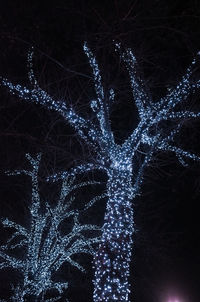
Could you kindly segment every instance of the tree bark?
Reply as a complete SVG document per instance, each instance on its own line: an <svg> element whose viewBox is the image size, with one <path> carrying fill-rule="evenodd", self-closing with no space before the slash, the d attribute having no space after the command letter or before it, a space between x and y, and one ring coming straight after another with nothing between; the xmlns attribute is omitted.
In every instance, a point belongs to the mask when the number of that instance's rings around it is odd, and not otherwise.
<svg viewBox="0 0 200 302"><path fill-rule="evenodd" d="M97 302L129 301L130 286L128 281L129 277L129 267L131 259L132 237L134 229L133 221L132 198L131 190L132 188L132 170L126 170L121 167L114 169L109 173L107 186L108 200L104 221L102 238L102 242L100 244L94 260L95 264L94 296L94 301Z"/></svg>

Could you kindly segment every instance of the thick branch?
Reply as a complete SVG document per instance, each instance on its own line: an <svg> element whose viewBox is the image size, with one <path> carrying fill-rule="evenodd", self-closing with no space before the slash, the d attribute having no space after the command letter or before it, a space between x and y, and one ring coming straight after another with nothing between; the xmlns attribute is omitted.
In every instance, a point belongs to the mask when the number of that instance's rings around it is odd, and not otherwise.
<svg viewBox="0 0 200 302"><path fill-rule="evenodd" d="M120 42L115 44L117 50L122 58L126 65L126 67L129 73L130 81L131 86L133 95L140 117L144 114L145 108L145 107L150 105L152 101L152 100L145 90L144 83L140 77L139 78L139 74L137 66L137 61L131 49L126 49L122 51Z"/></svg>

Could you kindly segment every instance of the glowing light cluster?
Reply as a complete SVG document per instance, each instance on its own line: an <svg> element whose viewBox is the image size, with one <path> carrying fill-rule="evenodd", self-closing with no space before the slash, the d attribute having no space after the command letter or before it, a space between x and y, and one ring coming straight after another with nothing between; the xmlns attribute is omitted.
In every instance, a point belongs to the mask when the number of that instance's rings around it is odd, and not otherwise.
<svg viewBox="0 0 200 302"><path fill-rule="evenodd" d="M199 160L199 157L176 146L175 139L181 128L181 121L190 118L200 118L200 113L185 110L179 111L176 106L187 100L190 94L200 87L200 81L191 82L191 77L196 59L192 63L179 83L175 88L169 89L167 95L158 101L154 101L139 74L137 61L131 49L122 49L120 43L116 43L116 50L125 64L129 74L134 101L138 110L139 120L138 125L121 145L116 144L110 124L110 109L115 97L114 89L110 89L107 98L103 87L100 72L96 58L85 42L84 51L88 58L93 73L94 85L97 98L90 101L91 107L97 119L87 120L80 116L67 104L54 100L44 91L38 85L33 73L31 62L33 56L29 56L29 79L33 87L29 88L14 84L3 77L2 84L8 88L11 93L17 94L20 98L43 105L60 113L77 131L78 135L96 151L95 164L89 163L78 167L71 171L72 174L85 172L95 169L101 169L105 171L108 177L107 186L107 192L108 198L102 234L102 239L94 259L95 274L93 298L95 302L129 301L130 286L128 280L131 257L132 237L134 230L133 211L131 201L139 193L143 178L144 169L157 151L174 152L181 164L186 165L188 160ZM66 177L67 171L52 176L54 180ZM140 158L139 167L137 169L138 158L142 147L145 151ZM167 127L169 120L171 127Z"/></svg>
<svg viewBox="0 0 200 302"><path fill-rule="evenodd" d="M75 254L83 253L94 255L94 246L100 241L100 237L95 236L100 232L100 227L90 224L80 224L79 219L80 211L72 209L72 204L75 198L68 195L77 188L93 184L95 182L86 182L75 184L75 177L66 176L62 183L59 200L53 209L46 201L45 207L42 206L38 184L38 172L41 155L38 155L36 159L27 154L27 158L31 166L31 170L19 170L12 172L7 172L8 175L19 175L24 174L31 177L32 187L32 200L30 208L30 228L24 227L6 218L1 220L4 227L15 229L14 233L8 240L6 244L0 247L0 269L12 268L21 272L23 276L23 283L18 286L14 289L13 301L24 302L30 296L34 296L43 301L57 301L62 294L68 287L68 282L63 283L52 281L52 274L59 270L64 263L67 262L81 271L85 271L84 267L71 258ZM69 218L73 219L73 224L71 230L65 234L61 233L60 226L62 222ZM44 299L45 292L51 289L57 290L60 296L49 300ZM23 259L19 259L13 256L13 252L17 249L26 251ZM97 196L89 202L83 207L82 211L86 210L102 197ZM94 231L94 235L90 237L84 232L87 231Z"/></svg>
<svg viewBox="0 0 200 302"><path fill-rule="evenodd" d="M128 301L128 297L130 290L130 286L128 281L129 273L129 264L131 259L132 235L134 229L133 220L133 212L131 207L132 193L132 175L129 169L126 171L113 169L112 173L109 177L107 188L108 188L108 200L103 229L102 240L99 246L98 252L95 257L95 269L96 267L94 286L95 286L94 297L94 301Z"/></svg>

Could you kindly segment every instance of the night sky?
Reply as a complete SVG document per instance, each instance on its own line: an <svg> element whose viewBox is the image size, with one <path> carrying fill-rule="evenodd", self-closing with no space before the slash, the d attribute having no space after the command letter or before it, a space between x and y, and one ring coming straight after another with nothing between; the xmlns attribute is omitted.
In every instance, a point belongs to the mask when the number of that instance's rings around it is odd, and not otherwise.
<svg viewBox="0 0 200 302"><path fill-rule="evenodd" d="M113 41L119 41L125 46L132 48L137 58L141 73L155 101L166 94L167 88L175 86L200 48L200 2L196 0L187 1L175 0L162 1L144 0L139 1L120 0L98 1L76 0L58 1L1 1L0 20L0 73L15 83L27 84L27 54L31 46L35 47L34 68L41 87L54 97L72 104L77 111L85 117L90 116L89 102L95 95L91 78L91 71L82 48L85 39L96 54L102 72L103 82L107 89L113 87L116 91L116 101L111 114L111 124L116 140L119 144L128 136L137 123L137 113L133 103L127 73L113 47ZM200 302L199 288L200 252L199 202L200 198L200 163L190 161L188 167L181 166L173 154L160 153L155 155L154 160L146 170L141 195L133 203L136 230L131 268L131 302L176 302L167 300L170 296L177 297L177 302ZM30 198L30 182L24 177L7 177L4 171L26 167L25 154L29 152L33 155L42 151L43 157L40 172L42 198L53 203L58 193L58 186L45 184L45 177L55 172L68 169L76 164L93 160L93 150L88 149L59 115L40 106L22 101L15 96L10 96L6 88L0 87L0 204L1 216L10 218L24 224L28 224L28 209ZM63 268L58 277L70 283L66 296L73 302L92 301L92 284L93 272L90 257L80 256L80 260L89 272L85 275L67 266ZM177 144L186 150L200 155L200 121L186 120L183 125L182 130L177 140ZM1 270L0 275L0 298L9 300L11 282L16 285L21 276L10 270ZM81 204L82 196L87 200L105 189L106 176L99 173L83 176L103 182L100 187L79 192L77 204ZM95 206L85 219L102 226L105 207L105 200ZM196 93L182 106L194 111L200 111L199 93ZM0 227L1 244L8 237L9 231ZM200 61L193 74L194 80L200 77Z"/></svg>

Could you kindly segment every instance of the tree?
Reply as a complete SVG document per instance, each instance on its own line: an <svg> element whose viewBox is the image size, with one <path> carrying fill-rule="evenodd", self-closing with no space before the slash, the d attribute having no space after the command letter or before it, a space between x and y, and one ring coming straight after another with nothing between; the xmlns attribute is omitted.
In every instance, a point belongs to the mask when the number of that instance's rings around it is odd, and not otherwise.
<svg viewBox="0 0 200 302"><path fill-rule="evenodd" d="M75 197L70 195L75 189L96 183L94 182L83 182L75 185L75 177L68 175L62 182L59 199L55 207L52 207L47 201L44 206L40 196L38 177L38 173L41 157L39 153L35 159L28 154L26 156L31 166L31 170L17 170L13 172L7 172L8 175L26 175L31 178L32 190L32 198L30 208L30 226L27 228L14 222L8 218L2 219L2 223L5 228L10 228L15 230L4 246L0 246L0 270L8 268L20 271L23 276L23 282L14 289L14 294L11 301L27 301L26 299L34 296L36 301L57 301L63 293L68 287L68 282L63 283L54 281L52 277L62 266L66 262L83 272L85 271L84 267L72 258L74 255L82 253L93 255L95 254L94 246L100 241L100 237L96 235L100 230L100 226L89 224L82 224L79 217L81 212L86 210L103 196L97 196L87 203L82 210L72 209L72 203L74 203ZM73 223L70 231L64 234L60 227L64 222L71 218ZM46 291L54 289L61 295L49 300L45 298ZM21 251L25 250L25 255L18 258L12 254L17 250ZM86 234L89 230L90 235Z"/></svg>
<svg viewBox="0 0 200 302"><path fill-rule="evenodd" d="M200 81L192 81L191 77L196 60L194 60L177 86L169 90L166 96L157 101L153 100L150 93L146 88L144 82L141 78L139 73L136 59L131 49L123 49L119 43L115 44L116 50L125 64L129 75L133 98L138 111L139 119L138 125L121 145L117 144L110 124L110 109L115 97L114 89L110 89L108 94L103 87L99 68L95 56L85 42L84 51L87 56L93 72L93 77L96 95L96 100L92 100L90 104L97 121L86 119L76 113L69 103L62 103L54 99L40 88L34 75L32 65L32 52L28 56L29 68L29 78L32 88L14 84L3 77L2 84L8 88L11 93L18 95L21 99L41 104L50 109L57 111L77 132L84 142L90 146L96 153L95 163L89 163L72 169L73 174L95 170L103 170L107 175L107 194L108 198L101 240L94 259L95 266L94 297L94 302L129 301L130 286L129 281L129 268L131 259L132 239L134 228L132 200L140 193L144 170L148 165L155 153L160 151L171 152L175 154L182 165L187 165L186 160L199 160L199 157L175 145L175 139L181 128L182 122L186 119L199 117L200 113L186 110L180 110L180 104L187 100L190 94L200 87ZM62 172L51 177L55 179L65 178L68 173ZM140 153L139 167L137 167Z"/></svg>

